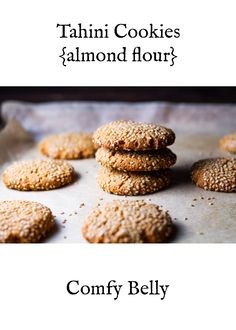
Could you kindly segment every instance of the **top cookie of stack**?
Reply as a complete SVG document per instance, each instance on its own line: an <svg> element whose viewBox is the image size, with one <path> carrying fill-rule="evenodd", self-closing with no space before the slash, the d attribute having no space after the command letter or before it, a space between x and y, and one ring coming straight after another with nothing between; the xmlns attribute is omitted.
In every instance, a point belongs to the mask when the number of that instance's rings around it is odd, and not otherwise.
<svg viewBox="0 0 236 330"><path fill-rule="evenodd" d="M142 151L148 150L159 149L163 148L174 143L175 139L175 134L171 129L161 126L153 124L142 123L136 122L129 120L117 120L102 126L95 132L93 137L95 142L98 146L103 147L110 149L117 150Z"/></svg>
<svg viewBox="0 0 236 330"><path fill-rule="evenodd" d="M169 185L170 181L170 174L168 168L176 163L176 156L167 146L173 144L175 140L175 134L171 129L161 126L153 124L140 123L132 121L118 120L102 126L94 133L94 142L99 148L96 154L96 160L104 167L99 172L97 176L97 181L102 189L109 192L122 195L140 195L154 192Z"/></svg>

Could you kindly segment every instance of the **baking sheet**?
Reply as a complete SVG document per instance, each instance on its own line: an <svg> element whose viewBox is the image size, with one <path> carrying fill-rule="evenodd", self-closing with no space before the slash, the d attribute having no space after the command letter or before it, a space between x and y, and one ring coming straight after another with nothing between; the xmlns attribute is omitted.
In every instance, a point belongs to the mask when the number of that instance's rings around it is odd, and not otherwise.
<svg viewBox="0 0 236 330"><path fill-rule="evenodd" d="M189 173L192 163L202 158L227 155L218 149L218 140L222 135L235 129L236 108L232 106L197 105L179 105L159 103L133 104L117 104L87 103L83 102L43 104L36 105L9 102L2 107L3 115L8 124L0 133L0 153L1 171L14 160L44 158L38 153L36 140L43 135L56 131L79 130L93 131L101 124L117 118L128 118L152 122L160 122L174 129L177 136L176 142L171 148L178 156L177 164L173 168L173 183L169 188L154 194L143 196L131 197L115 196L102 191L96 183L95 176L99 166L94 159L70 161L78 174L78 178L74 184L55 190L39 192L23 192L7 189L1 180L0 184L1 200L14 199L25 199L40 202L50 207L56 218L57 227L44 242L57 243L80 243L85 242L81 233L81 229L84 219L93 206L115 199L141 199L161 205L165 209L169 210L176 227L176 232L171 242L181 243L214 242L236 242L236 201L234 193L221 193L206 191L197 187L191 183Z"/></svg>

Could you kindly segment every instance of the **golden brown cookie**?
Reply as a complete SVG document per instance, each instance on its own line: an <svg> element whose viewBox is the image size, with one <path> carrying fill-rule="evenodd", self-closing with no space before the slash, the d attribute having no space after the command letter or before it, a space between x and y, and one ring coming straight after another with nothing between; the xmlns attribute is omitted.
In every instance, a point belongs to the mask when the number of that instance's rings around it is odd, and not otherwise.
<svg viewBox="0 0 236 330"><path fill-rule="evenodd" d="M101 206L95 207L87 217L83 226L82 231L84 238L91 243L157 243L165 241L171 234L173 226L172 220L167 212L160 209L158 205L152 204L148 204L141 200L131 201L126 200L120 201L116 200Z"/></svg>
<svg viewBox="0 0 236 330"><path fill-rule="evenodd" d="M174 143L175 139L175 134L171 129L161 126L153 124L149 124L136 122L128 120L118 120L107 124L100 127L94 134L94 141L98 146L103 147L110 149L117 150L131 150L135 151L146 150L150 150L163 148Z"/></svg>
<svg viewBox="0 0 236 330"><path fill-rule="evenodd" d="M97 181L99 185L103 190L114 194L121 195L142 195L156 192L170 185L171 179L170 171L166 170L155 172L123 172L103 167L97 172Z"/></svg>
<svg viewBox="0 0 236 330"><path fill-rule="evenodd" d="M0 243L29 243L38 242L51 230L55 223L51 210L47 207L41 204L35 202L29 201L0 201Z"/></svg>
<svg viewBox="0 0 236 330"><path fill-rule="evenodd" d="M230 134L223 137L219 142L220 147L225 151L229 152L230 153L236 153L236 132L231 134Z"/></svg>
<svg viewBox="0 0 236 330"><path fill-rule="evenodd" d="M121 150L123 151L117 151L101 147L96 153L96 159L101 165L121 171L155 171L168 168L174 165L176 161L176 156L170 149L166 148L157 150L149 151L135 151L137 152Z"/></svg>
<svg viewBox="0 0 236 330"><path fill-rule="evenodd" d="M65 185L70 183L74 180L75 176L74 168L70 164L65 161L57 160L25 160L23 161L16 162L6 168L6 169L3 173L3 181L8 188L19 190L48 190L58 188Z"/></svg>
<svg viewBox="0 0 236 330"><path fill-rule="evenodd" d="M193 165L192 170L192 179L196 184L198 186L206 190L210 190L224 192L231 192L236 191L236 159L217 158L213 159L208 159L200 160Z"/></svg>
<svg viewBox="0 0 236 330"><path fill-rule="evenodd" d="M96 150L92 140L92 134L84 133L64 133L62 134L57 134L49 136L43 139L39 144L39 148L42 154L55 159L78 159L89 158L94 157Z"/></svg>

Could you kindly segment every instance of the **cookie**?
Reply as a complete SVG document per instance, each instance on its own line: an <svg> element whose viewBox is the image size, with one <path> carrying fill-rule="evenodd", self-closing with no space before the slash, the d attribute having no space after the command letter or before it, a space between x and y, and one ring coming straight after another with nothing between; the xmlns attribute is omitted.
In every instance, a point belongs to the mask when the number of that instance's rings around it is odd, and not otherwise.
<svg viewBox="0 0 236 330"><path fill-rule="evenodd" d="M122 195L142 195L156 192L170 185L171 179L170 171L166 170L155 172L123 172L103 167L97 172L97 181L99 185L103 190L113 194Z"/></svg>
<svg viewBox="0 0 236 330"><path fill-rule="evenodd" d="M73 167L68 163L64 161L58 160L25 160L23 161L15 162L7 168L3 173L3 181L8 188L19 190L48 190L58 188L67 184L71 183L75 177L75 173Z"/></svg>
<svg viewBox="0 0 236 330"><path fill-rule="evenodd" d="M87 217L83 226L82 231L84 238L91 243L157 243L165 241L169 237L172 232L173 224L171 218L167 212L160 209L158 205L152 204L148 204L141 200L131 201L126 200L124 201L120 201L116 200L108 203L102 206L95 207Z"/></svg>
<svg viewBox="0 0 236 330"><path fill-rule="evenodd" d="M28 243L39 242L53 227L55 223L51 210L47 207L41 204L35 202L29 201L0 201L0 243Z"/></svg>
<svg viewBox="0 0 236 330"><path fill-rule="evenodd" d="M153 124L149 124L136 122L128 120L118 120L102 126L94 133L94 141L98 146L103 147L110 149L117 150L125 150L140 151L158 149L163 148L174 143L175 139L175 134L171 129L161 126Z"/></svg>
<svg viewBox="0 0 236 330"><path fill-rule="evenodd" d="M230 134L223 137L219 142L220 147L225 151L229 152L230 153L236 153L236 132L231 134Z"/></svg>
<svg viewBox="0 0 236 330"><path fill-rule="evenodd" d="M192 180L197 186L202 188L206 190L210 190L224 192L231 192L236 191L236 159L217 158L213 159L208 159L200 160L193 165L192 170Z"/></svg>
<svg viewBox="0 0 236 330"><path fill-rule="evenodd" d="M138 151L134 152L132 151L116 151L102 147L96 152L96 159L101 165L121 171L155 171L168 168L174 165L176 161L176 156L170 149L166 148L157 150L149 151Z"/></svg>
<svg viewBox="0 0 236 330"><path fill-rule="evenodd" d="M78 159L89 158L94 157L96 150L92 140L92 134L84 133L65 133L61 134L57 134L49 136L42 140L39 145L39 149L41 153L49 157L56 159L69 159L67 160Z"/></svg>

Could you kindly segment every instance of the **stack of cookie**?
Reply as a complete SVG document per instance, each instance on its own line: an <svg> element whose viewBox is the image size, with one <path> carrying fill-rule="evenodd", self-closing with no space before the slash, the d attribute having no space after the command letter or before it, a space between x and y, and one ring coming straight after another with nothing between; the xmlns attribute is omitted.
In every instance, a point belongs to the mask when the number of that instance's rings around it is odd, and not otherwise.
<svg viewBox="0 0 236 330"><path fill-rule="evenodd" d="M176 156L167 146L173 144L175 140L175 134L171 129L161 126L153 124L138 123L133 121L120 120L101 126L94 134L94 142L99 148L96 154L96 160L103 166L99 171L97 175L97 182L102 189L108 192L120 195L142 195L155 192L170 185L171 180L171 174L169 168L175 164L176 160Z"/></svg>

